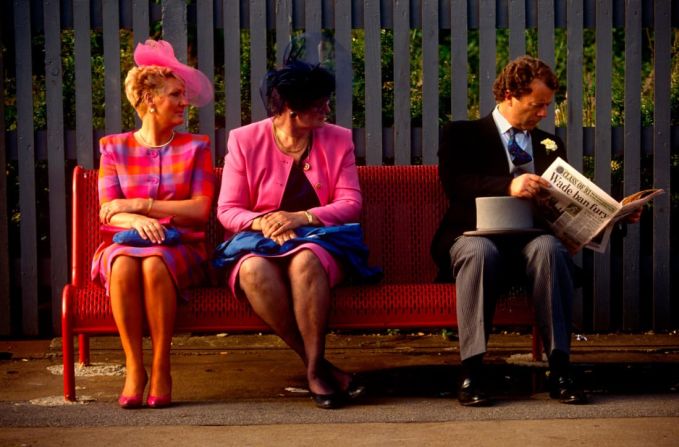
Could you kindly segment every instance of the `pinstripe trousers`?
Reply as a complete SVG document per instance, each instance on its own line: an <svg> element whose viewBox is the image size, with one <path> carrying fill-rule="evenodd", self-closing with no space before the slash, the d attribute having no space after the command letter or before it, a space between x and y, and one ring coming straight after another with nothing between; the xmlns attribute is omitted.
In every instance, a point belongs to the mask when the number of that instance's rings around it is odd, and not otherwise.
<svg viewBox="0 0 679 447"><path fill-rule="evenodd" d="M456 285L457 301L456 305L461 359L465 359L485 352L498 296L507 285L506 276L525 273L526 285L533 302L537 322L544 344L545 352L549 354L556 349L568 354L570 350L571 322L573 290L573 264L571 256L558 239L551 235L542 235L519 244L515 240L495 242L487 237L460 236L450 249L451 265Z"/></svg>

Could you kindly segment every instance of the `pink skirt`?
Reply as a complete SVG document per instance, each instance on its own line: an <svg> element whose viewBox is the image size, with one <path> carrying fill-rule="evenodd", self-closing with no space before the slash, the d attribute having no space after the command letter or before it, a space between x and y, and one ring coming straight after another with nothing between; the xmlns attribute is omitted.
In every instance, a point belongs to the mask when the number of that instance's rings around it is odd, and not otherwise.
<svg viewBox="0 0 679 447"><path fill-rule="evenodd" d="M109 280L113 262L117 256L127 256L139 258L154 256L160 257L166 265L181 299L187 299L183 291L188 288L202 284L206 279L206 266L208 258L204 242L190 243L181 243L173 246L161 245L146 247L134 247L113 243L109 245L105 242L99 246L93 257L91 268L91 277L93 281L98 281L106 290L106 295L109 296Z"/></svg>
<svg viewBox="0 0 679 447"><path fill-rule="evenodd" d="M331 288L338 284L343 279L343 272L341 267L337 261L329 252L319 245L314 243L305 243L281 255L265 256L253 253L245 255L239 259L229 272L228 277L228 284L233 295L240 298L244 298L243 292L238 284L238 275L242 262L251 257L258 256L268 258L277 258L281 259L286 258L304 249L311 250L318 258L327 274L329 283Z"/></svg>

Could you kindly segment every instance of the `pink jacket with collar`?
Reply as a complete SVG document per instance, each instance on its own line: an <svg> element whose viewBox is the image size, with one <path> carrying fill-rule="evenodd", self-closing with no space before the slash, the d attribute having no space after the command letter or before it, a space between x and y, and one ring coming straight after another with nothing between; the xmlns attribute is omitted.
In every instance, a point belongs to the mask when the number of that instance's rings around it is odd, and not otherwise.
<svg viewBox="0 0 679 447"><path fill-rule="evenodd" d="M226 231L225 238L249 228L252 220L261 215L279 209L292 165L293 158L282 153L275 144L273 137L272 120L269 118L232 130L229 136L218 203L217 216ZM325 225L335 225L359 221L362 201L350 129L330 124L324 126L313 131L313 144L309 156L310 169L304 172L319 198L320 206L309 210Z"/></svg>

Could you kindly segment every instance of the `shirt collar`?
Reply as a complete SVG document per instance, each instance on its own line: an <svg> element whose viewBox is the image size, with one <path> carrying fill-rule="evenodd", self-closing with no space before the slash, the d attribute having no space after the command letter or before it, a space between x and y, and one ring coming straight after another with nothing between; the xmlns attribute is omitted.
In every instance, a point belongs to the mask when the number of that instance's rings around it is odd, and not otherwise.
<svg viewBox="0 0 679 447"><path fill-rule="evenodd" d="M492 115L499 133L502 135L504 135L513 127L508 121L502 114L499 110L499 104L493 109ZM527 135L527 131L519 131L525 135Z"/></svg>
<svg viewBox="0 0 679 447"><path fill-rule="evenodd" d="M492 115L499 133L503 135L512 127L511 125L499 110L499 105L496 105L492 113Z"/></svg>

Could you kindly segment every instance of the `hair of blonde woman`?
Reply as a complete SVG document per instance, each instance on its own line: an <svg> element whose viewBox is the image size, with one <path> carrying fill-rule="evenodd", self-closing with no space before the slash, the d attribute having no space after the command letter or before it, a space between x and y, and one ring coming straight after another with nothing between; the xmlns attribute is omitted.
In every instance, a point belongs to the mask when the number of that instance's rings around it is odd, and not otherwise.
<svg viewBox="0 0 679 447"><path fill-rule="evenodd" d="M124 83L126 96L128 100L140 117L142 117L146 114L148 105L146 99L164 93L166 79L176 79L183 83L182 79L175 74L170 68L159 66L143 66L141 67L134 67L129 70Z"/></svg>

